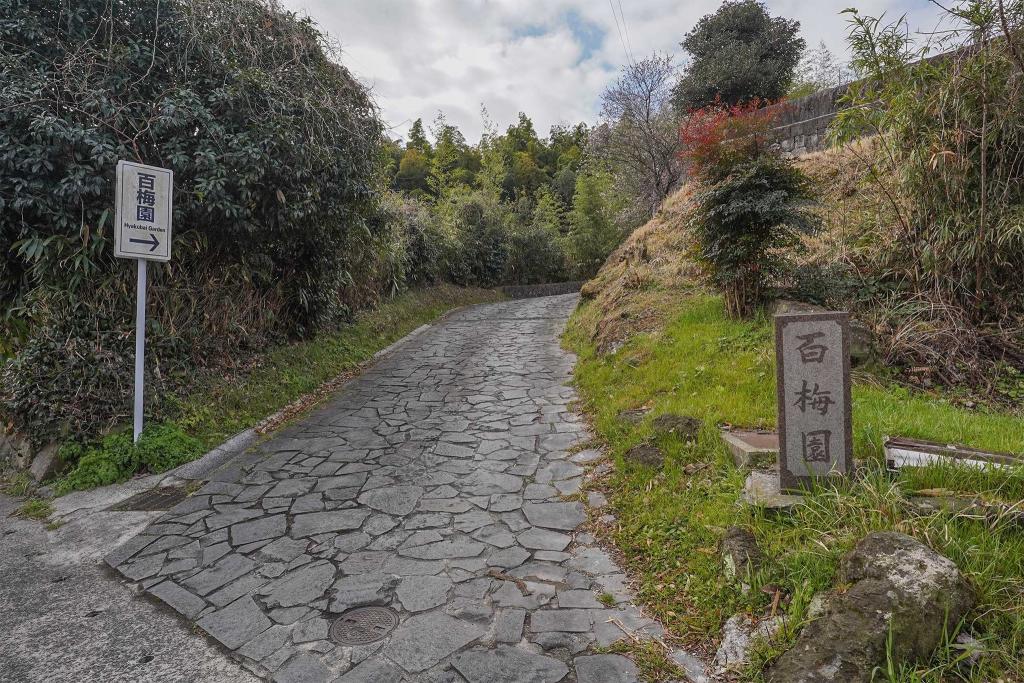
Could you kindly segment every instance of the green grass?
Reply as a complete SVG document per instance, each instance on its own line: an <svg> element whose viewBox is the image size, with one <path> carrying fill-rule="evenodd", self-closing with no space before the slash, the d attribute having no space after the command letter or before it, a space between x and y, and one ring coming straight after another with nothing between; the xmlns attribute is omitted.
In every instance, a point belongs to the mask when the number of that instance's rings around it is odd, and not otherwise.
<svg viewBox="0 0 1024 683"><path fill-rule="evenodd" d="M133 442L131 433L126 431L116 432L105 437L96 445L85 447L74 444L67 444L61 448L59 455L62 461L75 464L70 471L55 482L54 489L59 496L74 490L85 490L124 481L140 471L158 473L170 470L203 454L204 450L199 441L185 434L176 424L156 424L146 426L137 442Z"/></svg>
<svg viewBox="0 0 1024 683"><path fill-rule="evenodd" d="M628 656L635 664L643 680L647 683L666 683L687 680L685 673L670 660L667 651L660 643L650 640L640 642L623 639L606 648L598 648L598 653L619 654Z"/></svg>
<svg viewBox="0 0 1024 683"><path fill-rule="evenodd" d="M52 505L48 501L37 498L31 498L21 505L17 513L20 516L32 519L41 520L47 518L53 511Z"/></svg>
<svg viewBox="0 0 1024 683"><path fill-rule="evenodd" d="M27 496L34 492L36 487L36 483L28 472L24 471L16 471L18 472L7 473L5 477L0 479L0 491L16 497L22 497Z"/></svg>
<svg viewBox="0 0 1024 683"><path fill-rule="evenodd" d="M676 314L660 333L636 337L615 355L598 357L590 338L596 312L584 305L571 320L564 342L580 356L575 375L583 405L619 465L603 485L619 521L609 533L640 583L639 594L677 638L696 646L713 647L723 621L738 611L763 612L772 598L760 589L770 584L784 589L791 623L799 623L813 594L833 585L838 559L869 531L892 529L915 535L955 560L978 588L981 603L968 627L987 641L992 652L984 659L986 669L958 678L948 678L955 654L940 652L926 668L898 667L893 681L994 680L999 675L1024 674L1024 532L1006 520L994 525L946 512L921 515L907 507L906 492L930 487L979 494L987 500L1017 502L1024 497L1024 473L979 473L950 468L928 468L893 480L878 464L884 435L908 436L1011 452L1024 452L1024 421L1017 415L960 409L936 394L918 394L862 376L853 390L854 454L875 463L863 480L835 489L814 491L791 515L769 516L737 504L746 475L736 469L718 434L719 424L772 427L775 421L774 355L769 320L735 321L726 319L720 298L697 294L680 300ZM770 560L747 594L723 576L716 548L722 535L733 524L752 529ZM670 436L655 437L650 419L667 411L701 418L705 424L696 443L685 444ZM660 471L622 462L621 456L631 445L651 440L666 451L666 466ZM637 426L616 418L621 409L650 407L650 416ZM745 677L756 681L761 665L779 652L778 646L764 653ZM688 463L711 463L707 468L685 471ZM794 629L779 646L792 642Z"/></svg>

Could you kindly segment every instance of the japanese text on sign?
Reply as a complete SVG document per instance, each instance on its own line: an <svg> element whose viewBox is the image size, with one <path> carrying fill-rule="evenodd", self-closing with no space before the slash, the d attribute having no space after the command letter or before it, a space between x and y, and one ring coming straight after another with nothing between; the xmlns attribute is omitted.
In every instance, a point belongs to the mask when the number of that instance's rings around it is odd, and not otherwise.
<svg viewBox="0 0 1024 683"><path fill-rule="evenodd" d="M173 173L169 170L122 161L117 166L116 213L115 228L115 256L125 258L165 261L170 260L171 248Z"/></svg>
<svg viewBox="0 0 1024 683"><path fill-rule="evenodd" d="M780 455L779 464L781 487L788 490L805 488L815 479L840 473L849 474L852 469L850 403L848 315L844 313L779 315L775 318L776 338Z"/></svg>

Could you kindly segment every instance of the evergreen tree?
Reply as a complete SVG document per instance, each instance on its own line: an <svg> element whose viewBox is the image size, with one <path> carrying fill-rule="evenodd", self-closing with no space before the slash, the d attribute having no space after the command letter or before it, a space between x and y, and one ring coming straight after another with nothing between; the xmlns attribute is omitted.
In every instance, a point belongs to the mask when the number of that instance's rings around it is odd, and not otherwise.
<svg viewBox="0 0 1024 683"><path fill-rule="evenodd" d="M793 80L795 70L806 45L799 35L800 25L798 21L771 16L760 0L727 0L716 13L704 16L680 44L693 60L675 88L674 103L679 112L687 112L720 102L726 105L742 104L756 99L772 101L782 98L787 92Z"/></svg>
<svg viewBox="0 0 1024 683"><path fill-rule="evenodd" d="M422 120L423 119L419 118L414 121L410 129L408 145L406 145L407 149L413 149L417 150L429 158L432 153L432 148L430 143L426 136Z"/></svg>

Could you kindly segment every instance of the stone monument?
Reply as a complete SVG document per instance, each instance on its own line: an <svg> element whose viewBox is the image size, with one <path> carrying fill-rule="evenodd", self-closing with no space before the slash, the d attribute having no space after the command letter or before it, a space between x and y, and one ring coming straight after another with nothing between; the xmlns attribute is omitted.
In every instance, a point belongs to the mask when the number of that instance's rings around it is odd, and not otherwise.
<svg viewBox="0 0 1024 683"><path fill-rule="evenodd" d="M815 480L836 475L850 475L853 469L852 444L849 315L843 312L776 315L775 320L779 446L779 466L780 488L784 491L797 491L808 488Z"/></svg>

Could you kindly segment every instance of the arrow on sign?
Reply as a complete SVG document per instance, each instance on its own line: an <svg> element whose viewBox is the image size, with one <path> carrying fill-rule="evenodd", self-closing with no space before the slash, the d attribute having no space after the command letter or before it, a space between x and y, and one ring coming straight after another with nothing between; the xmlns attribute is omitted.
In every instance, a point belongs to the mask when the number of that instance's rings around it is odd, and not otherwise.
<svg viewBox="0 0 1024 683"><path fill-rule="evenodd" d="M129 239L129 242L133 243L137 243L150 245L150 252L153 252L160 244L155 235L151 233L149 240L138 239L134 238Z"/></svg>

